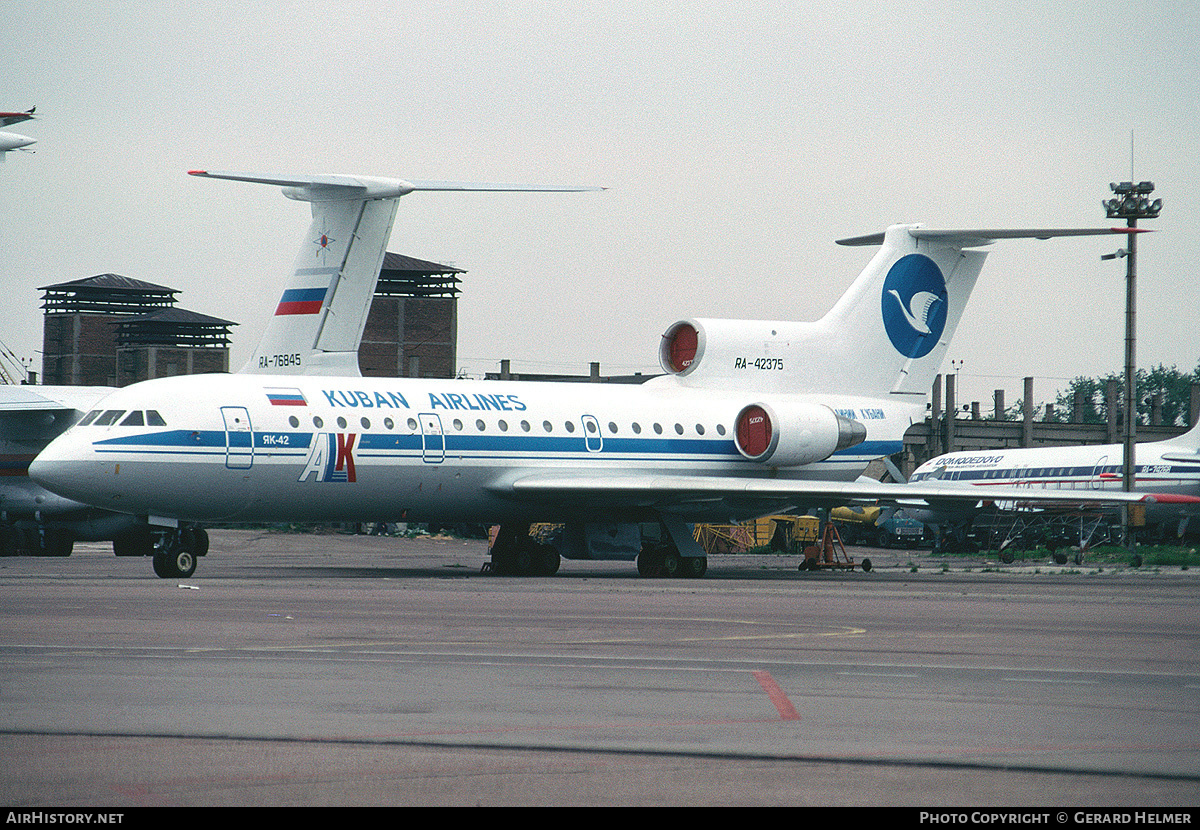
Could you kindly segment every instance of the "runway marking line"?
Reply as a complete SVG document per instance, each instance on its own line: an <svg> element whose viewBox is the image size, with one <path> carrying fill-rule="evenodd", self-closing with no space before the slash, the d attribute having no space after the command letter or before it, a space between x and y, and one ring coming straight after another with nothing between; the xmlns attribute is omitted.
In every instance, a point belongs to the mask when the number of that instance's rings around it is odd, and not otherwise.
<svg viewBox="0 0 1200 830"><path fill-rule="evenodd" d="M800 716L787 696L768 671L758 670L752 673L779 712L781 720L800 720Z"/></svg>

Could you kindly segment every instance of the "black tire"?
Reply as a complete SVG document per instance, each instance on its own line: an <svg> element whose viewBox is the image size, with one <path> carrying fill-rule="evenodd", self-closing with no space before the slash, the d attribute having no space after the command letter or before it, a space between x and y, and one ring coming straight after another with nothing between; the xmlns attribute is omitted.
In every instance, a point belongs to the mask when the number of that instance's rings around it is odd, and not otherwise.
<svg viewBox="0 0 1200 830"><path fill-rule="evenodd" d="M681 557L680 564L679 575L688 578L701 578L707 573L707 557Z"/></svg>
<svg viewBox="0 0 1200 830"><path fill-rule="evenodd" d="M175 544L163 549L156 551L153 558L153 565L155 573L161 578L188 578L194 574L197 562L195 554L182 545Z"/></svg>

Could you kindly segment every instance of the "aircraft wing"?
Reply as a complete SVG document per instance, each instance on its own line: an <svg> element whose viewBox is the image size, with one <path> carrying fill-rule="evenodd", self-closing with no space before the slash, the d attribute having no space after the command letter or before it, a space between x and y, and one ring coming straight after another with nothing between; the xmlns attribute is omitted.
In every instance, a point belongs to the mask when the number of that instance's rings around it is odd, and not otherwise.
<svg viewBox="0 0 1200 830"><path fill-rule="evenodd" d="M87 411L100 399L115 390L110 387L85 387L0 385L0 412L34 412L72 410Z"/></svg>
<svg viewBox="0 0 1200 830"><path fill-rule="evenodd" d="M565 504L592 504L631 508L642 507L682 514L697 512L721 512L744 517L788 509L832 507L865 502L915 506L966 505L1002 501L1034 506L1094 506L1133 503L1200 504L1200 497L1142 492L1050 490L1022 488L990 488L983 494L976 487L932 483L898 484L863 481L845 482L810 480L725 477L651 476L583 476L537 474L493 486L493 492L518 500L526 497L543 502L554 498Z"/></svg>

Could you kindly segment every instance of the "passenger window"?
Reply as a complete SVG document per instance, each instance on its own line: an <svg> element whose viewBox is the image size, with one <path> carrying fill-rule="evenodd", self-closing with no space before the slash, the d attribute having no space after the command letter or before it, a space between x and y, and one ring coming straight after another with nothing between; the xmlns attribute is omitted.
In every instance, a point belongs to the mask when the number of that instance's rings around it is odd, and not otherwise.
<svg viewBox="0 0 1200 830"><path fill-rule="evenodd" d="M632 431L636 434L641 434L641 427L639 423L635 422L632 425Z"/></svg>
<svg viewBox="0 0 1200 830"><path fill-rule="evenodd" d="M617 434L618 430L618 425L614 422L610 422L608 425L611 434Z"/></svg>
<svg viewBox="0 0 1200 830"><path fill-rule="evenodd" d="M146 424L150 426L167 426L164 418L155 410L148 410L146 413Z"/></svg>
<svg viewBox="0 0 1200 830"><path fill-rule="evenodd" d="M369 419L365 417L362 417L360 422L363 428L364 429L369 430L371 425Z"/></svg>
<svg viewBox="0 0 1200 830"><path fill-rule="evenodd" d="M573 422L567 421L564 425L567 432L572 434L575 430L575 426Z"/></svg>
<svg viewBox="0 0 1200 830"><path fill-rule="evenodd" d="M476 424L477 430L481 432L485 431L486 426L484 421L481 419L477 419Z"/></svg>
<svg viewBox="0 0 1200 830"><path fill-rule="evenodd" d="M543 422L543 427L546 433L552 433L553 427L550 421L547 420Z"/></svg>
<svg viewBox="0 0 1200 830"><path fill-rule="evenodd" d="M142 411L138 410L136 411L132 411L121 423L122 426L144 426L144 420Z"/></svg>

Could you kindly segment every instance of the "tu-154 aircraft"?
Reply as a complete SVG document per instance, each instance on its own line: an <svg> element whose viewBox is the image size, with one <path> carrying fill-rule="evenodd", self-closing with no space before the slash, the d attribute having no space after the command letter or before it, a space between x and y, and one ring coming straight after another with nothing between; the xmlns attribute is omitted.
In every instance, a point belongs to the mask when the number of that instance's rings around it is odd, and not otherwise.
<svg viewBox="0 0 1200 830"><path fill-rule="evenodd" d="M117 390L46 448L30 466L30 476L57 494L145 519L156 571L162 577L189 576L205 546L205 521L460 521L500 525L490 564L497 573L553 574L565 558L636 560L642 574L704 575L705 552L692 540L690 522L739 520L791 510L893 498L975 502L978 494L939 483L900 485L856 480L871 460L901 450L904 430L924 415L925 398L987 254L980 248L1000 239L1127 233L1124 228L957 231L902 225L842 243L880 248L840 300L817 322L684 319L668 327L657 348L665 375L637 386L503 381L363 378L355 355L400 197L419 191L549 191L600 189L412 181L340 175L282 177L192 170L195 176L277 185L288 198L311 203L312 219L289 280L257 349L240 373L155 379ZM565 523L561 544L548 548L527 534L532 522ZM641 524L659 528L658 540L643 542ZM1112 502L1147 497L1105 493Z"/></svg>
<svg viewBox="0 0 1200 830"><path fill-rule="evenodd" d="M936 480L948 485L971 486L986 494L995 489L1021 488L1027 495L1019 504L1024 508L1041 508L1052 517L1055 505L1041 502L1040 497L1048 491L1099 493L1123 489L1124 445L1108 444L951 452L926 461L915 470L909 480L916 487ZM1200 424L1181 435L1167 440L1137 444L1134 454L1135 465L1134 491L1154 494L1153 501L1145 506L1145 523L1162 527L1174 522L1183 527L1200 512L1196 497L1200 495ZM953 505L906 507L907 513L958 541L979 511L977 504L961 503ZM1080 547L1086 547L1101 526L1098 522L1079 520ZM988 508L997 507L996 500L987 500Z"/></svg>

